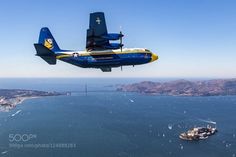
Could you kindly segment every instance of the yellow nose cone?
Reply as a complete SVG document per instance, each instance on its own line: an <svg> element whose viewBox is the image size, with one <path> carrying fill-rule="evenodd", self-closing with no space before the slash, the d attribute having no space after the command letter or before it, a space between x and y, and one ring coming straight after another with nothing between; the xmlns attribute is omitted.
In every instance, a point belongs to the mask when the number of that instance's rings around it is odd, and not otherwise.
<svg viewBox="0 0 236 157"><path fill-rule="evenodd" d="M152 53L151 60L150 62L152 62L158 59L158 56L154 53Z"/></svg>

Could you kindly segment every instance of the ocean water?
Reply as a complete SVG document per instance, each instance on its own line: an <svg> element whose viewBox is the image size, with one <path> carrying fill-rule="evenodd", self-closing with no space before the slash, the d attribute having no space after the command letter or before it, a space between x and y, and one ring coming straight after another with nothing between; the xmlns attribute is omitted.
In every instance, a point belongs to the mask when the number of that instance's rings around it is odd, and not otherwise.
<svg viewBox="0 0 236 157"><path fill-rule="evenodd" d="M122 83L126 82L127 80L99 80L94 79L88 80L74 79L60 80L46 79L42 80L32 79L26 81L21 79L15 80L4 80L0 84L0 88L21 88L45 90L74 91L71 96L46 97L27 100L9 112L0 112L0 156L13 157L17 156L28 157L54 156L61 157L73 156L74 157L92 157L96 156L109 157L188 157L236 157L236 96L214 97L179 97L146 95L134 93L114 92L110 85ZM179 134L195 126L207 126L206 121L213 121L217 123L218 132L206 140L196 141L183 141L178 138ZM88 87L88 91L87 96L83 91L85 83ZM137 80L128 80L129 82L137 82Z"/></svg>

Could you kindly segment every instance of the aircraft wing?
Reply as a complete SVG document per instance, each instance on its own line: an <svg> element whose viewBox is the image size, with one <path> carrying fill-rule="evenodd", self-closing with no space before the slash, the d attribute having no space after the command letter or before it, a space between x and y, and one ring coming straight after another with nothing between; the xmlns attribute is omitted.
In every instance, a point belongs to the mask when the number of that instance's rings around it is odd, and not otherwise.
<svg viewBox="0 0 236 157"><path fill-rule="evenodd" d="M95 12L97 13L91 13L90 16L89 29L87 31L87 43L86 48L90 50L101 50L103 45L105 45L109 44L109 40L108 39L100 38L100 37L108 34L107 31L106 23L104 13L100 12Z"/></svg>
<svg viewBox="0 0 236 157"><path fill-rule="evenodd" d="M119 43L111 43L108 41L113 40L119 40L119 39L124 36L120 33L119 34L115 33L108 33L105 18L105 16L103 12L94 12L96 13L91 13L90 16L89 29L87 29L87 36L86 49L91 51L92 50L99 50L114 49L118 49L122 47L123 45Z"/></svg>

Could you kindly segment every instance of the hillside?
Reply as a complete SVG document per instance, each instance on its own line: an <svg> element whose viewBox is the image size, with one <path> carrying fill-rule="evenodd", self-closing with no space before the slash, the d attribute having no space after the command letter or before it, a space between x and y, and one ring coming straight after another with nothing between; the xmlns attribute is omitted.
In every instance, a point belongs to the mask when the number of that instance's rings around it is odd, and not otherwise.
<svg viewBox="0 0 236 157"><path fill-rule="evenodd" d="M216 80L197 81L179 80L167 82L156 82L146 81L138 83L131 84L125 85L120 85L117 87L117 91L132 92L145 93L161 95L183 96L213 96L236 95L236 79L220 79Z"/></svg>

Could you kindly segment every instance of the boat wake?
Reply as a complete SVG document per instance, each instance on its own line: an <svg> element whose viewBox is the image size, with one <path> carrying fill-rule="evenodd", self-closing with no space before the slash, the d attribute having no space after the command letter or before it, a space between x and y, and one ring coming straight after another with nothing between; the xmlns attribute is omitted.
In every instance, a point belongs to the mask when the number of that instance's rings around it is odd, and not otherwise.
<svg viewBox="0 0 236 157"><path fill-rule="evenodd" d="M133 103L134 103L134 100L133 99L129 99L130 102Z"/></svg>
<svg viewBox="0 0 236 157"><path fill-rule="evenodd" d="M21 110L16 111L14 114L10 115L13 117L21 112Z"/></svg>
<svg viewBox="0 0 236 157"><path fill-rule="evenodd" d="M2 156L3 155L8 153L7 149L6 151L1 152Z"/></svg>
<svg viewBox="0 0 236 157"><path fill-rule="evenodd" d="M200 121L212 124L216 125L216 122L210 120L198 119Z"/></svg>

